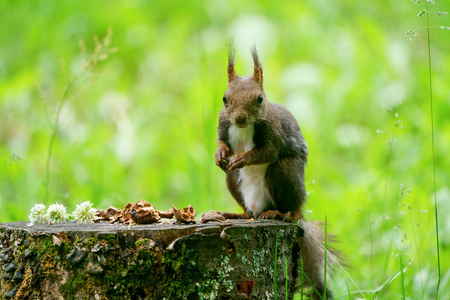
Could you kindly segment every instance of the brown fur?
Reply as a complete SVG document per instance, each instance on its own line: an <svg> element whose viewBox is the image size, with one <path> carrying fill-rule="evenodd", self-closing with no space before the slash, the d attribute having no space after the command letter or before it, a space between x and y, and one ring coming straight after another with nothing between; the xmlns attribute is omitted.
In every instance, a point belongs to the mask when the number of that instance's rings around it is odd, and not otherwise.
<svg viewBox="0 0 450 300"><path fill-rule="evenodd" d="M304 170L308 155L307 146L298 124L290 112L283 106L268 102L263 87L263 69L255 48L251 50L254 63L254 71L252 76L242 77L237 74L234 69L235 51L232 43L230 43L227 72L228 82L224 98L224 106L220 114L218 129L218 146L215 159L218 166L227 173L227 187L231 194L244 210L243 214L221 212L225 218L245 218L254 217L292 221L303 220L302 210L306 200L306 192L304 182ZM317 223L305 222L301 221L301 226L305 231L305 236L299 239L300 255L303 259L304 273L311 281L315 289L323 296L325 290L323 281L324 251L318 242L324 242L323 230ZM256 213L247 207L242 190L242 183L240 170L245 166L268 164L264 179L265 192L268 196L270 201L263 202L264 208L262 213ZM231 125L241 128L252 126L253 130L252 142L255 147L243 153L234 153L229 135ZM326 299L331 298L331 292L326 288ZM334 254L330 253L329 260L330 265L334 262L331 258ZM312 293L313 299L321 299L316 294Z"/></svg>

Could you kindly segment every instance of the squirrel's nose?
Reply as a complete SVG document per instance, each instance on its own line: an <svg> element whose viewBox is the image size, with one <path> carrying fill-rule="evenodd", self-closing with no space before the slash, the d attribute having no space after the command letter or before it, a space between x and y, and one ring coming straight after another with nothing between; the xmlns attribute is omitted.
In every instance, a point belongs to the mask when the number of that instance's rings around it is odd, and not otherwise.
<svg viewBox="0 0 450 300"><path fill-rule="evenodd" d="M235 123L238 125L245 125L246 121L246 115L242 113L235 115Z"/></svg>

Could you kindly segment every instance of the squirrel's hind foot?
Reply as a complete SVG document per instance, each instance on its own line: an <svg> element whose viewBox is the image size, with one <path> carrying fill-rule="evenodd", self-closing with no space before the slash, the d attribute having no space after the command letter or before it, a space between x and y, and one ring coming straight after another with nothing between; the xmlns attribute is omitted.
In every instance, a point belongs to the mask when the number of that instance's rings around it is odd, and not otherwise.
<svg viewBox="0 0 450 300"><path fill-rule="evenodd" d="M267 210L269 211L262 212L259 217L259 219L269 219L280 220L289 222L293 222L297 221L298 218L294 217L291 212L283 213L282 213L277 210Z"/></svg>

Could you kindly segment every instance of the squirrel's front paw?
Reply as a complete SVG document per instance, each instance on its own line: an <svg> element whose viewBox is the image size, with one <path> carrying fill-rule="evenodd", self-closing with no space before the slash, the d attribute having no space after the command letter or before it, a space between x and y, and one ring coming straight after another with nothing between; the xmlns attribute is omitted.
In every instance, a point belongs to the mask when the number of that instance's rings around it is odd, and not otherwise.
<svg viewBox="0 0 450 300"><path fill-rule="evenodd" d="M228 164L228 169L229 171L233 171L234 169L238 169L243 167L247 165L247 157L243 154L238 154L240 155L236 155Z"/></svg>
<svg viewBox="0 0 450 300"><path fill-rule="evenodd" d="M230 152L228 148L223 147L223 148L218 149L215 156L216 165L220 167L224 172L227 172L228 170L228 166L229 162L228 160L229 152Z"/></svg>

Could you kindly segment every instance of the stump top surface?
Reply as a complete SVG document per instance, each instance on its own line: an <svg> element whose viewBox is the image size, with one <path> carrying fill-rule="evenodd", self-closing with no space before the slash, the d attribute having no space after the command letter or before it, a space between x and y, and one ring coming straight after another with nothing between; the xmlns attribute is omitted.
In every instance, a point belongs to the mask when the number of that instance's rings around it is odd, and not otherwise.
<svg viewBox="0 0 450 300"><path fill-rule="evenodd" d="M246 227L269 226L297 226L297 224L274 220L256 220L252 221L244 220L230 220L222 222L215 222L201 223L198 221L194 224L162 224L158 223L152 224L133 225L119 224L120 223L112 224L108 221L86 224L79 224L74 221L71 221L60 224L55 224L51 225L47 224L33 224L33 226L28 226L28 222L24 221L5 223L0 223L0 228L25 230L31 233L35 232L38 233L56 233L65 231L68 232L112 232L110 233L126 231L183 231L202 231L211 228L222 228L233 226Z"/></svg>
<svg viewBox="0 0 450 300"><path fill-rule="evenodd" d="M179 238L198 234L215 235L220 235L222 231L235 230L243 230L267 228L287 230L298 233L300 229L297 224L274 220L256 220L252 221L244 220L229 220L221 222L209 222L205 224L198 221L194 224L150 224L136 225L112 224L106 221L88 224L79 224L74 221L71 221L60 224L35 224L32 226L28 226L28 222L23 221L19 222L5 223L0 223L0 230L20 232L22 234L34 236L47 236L63 234L88 238L94 236L102 236L113 235L119 237L123 240L133 243L140 239L151 239L159 246L164 249Z"/></svg>

